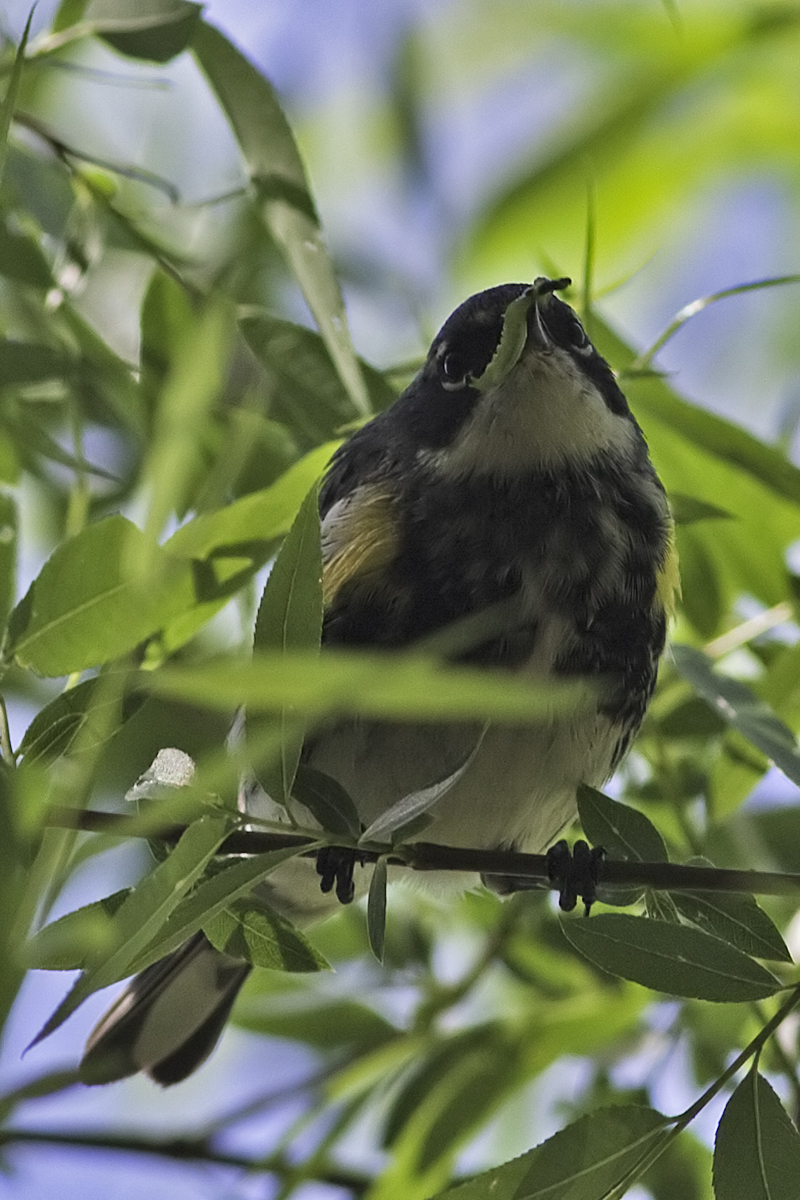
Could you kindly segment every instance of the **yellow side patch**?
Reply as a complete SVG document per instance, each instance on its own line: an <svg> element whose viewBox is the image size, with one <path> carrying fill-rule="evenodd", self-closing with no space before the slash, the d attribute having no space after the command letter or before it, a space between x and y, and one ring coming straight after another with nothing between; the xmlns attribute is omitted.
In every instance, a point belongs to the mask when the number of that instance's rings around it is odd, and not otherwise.
<svg viewBox="0 0 800 1200"><path fill-rule="evenodd" d="M351 581L381 572L395 557L398 540L394 515L395 503L391 495L376 488L365 488L355 495L337 522L333 539L334 546L323 567L323 599L326 607L331 604L342 587Z"/></svg>
<svg viewBox="0 0 800 1200"><path fill-rule="evenodd" d="M681 594L681 587L678 554L675 541L674 525L671 526L664 562L657 573L656 601L663 609L668 619L673 617L677 601Z"/></svg>

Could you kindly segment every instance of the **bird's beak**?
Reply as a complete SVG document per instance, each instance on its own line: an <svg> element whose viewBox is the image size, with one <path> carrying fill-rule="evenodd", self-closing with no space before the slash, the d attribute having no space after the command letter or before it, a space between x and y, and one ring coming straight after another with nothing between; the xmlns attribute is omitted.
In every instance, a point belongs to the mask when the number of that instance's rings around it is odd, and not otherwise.
<svg viewBox="0 0 800 1200"><path fill-rule="evenodd" d="M524 348L540 353L550 353L553 347L553 343L542 318L543 311L549 305L553 290L551 281L544 278L537 278L529 291L532 295L527 324L528 328L528 334Z"/></svg>
<svg viewBox="0 0 800 1200"><path fill-rule="evenodd" d="M550 298L556 287L568 285L569 280L552 280L540 277L508 306L504 315L502 331L495 354L481 376L473 380L472 386L484 393L501 383L517 365L527 350L537 354L548 354L552 352L553 342L544 323L542 314L550 302Z"/></svg>

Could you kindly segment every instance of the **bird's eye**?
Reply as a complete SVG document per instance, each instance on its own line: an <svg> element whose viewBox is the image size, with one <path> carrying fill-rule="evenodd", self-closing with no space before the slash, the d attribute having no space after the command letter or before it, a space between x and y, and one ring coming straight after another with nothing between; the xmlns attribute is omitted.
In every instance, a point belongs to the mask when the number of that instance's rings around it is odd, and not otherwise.
<svg viewBox="0 0 800 1200"><path fill-rule="evenodd" d="M567 331L567 336L573 348L585 355L592 354L592 346L584 329L580 322L576 318L570 322Z"/></svg>
<svg viewBox="0 0 800 1200"><path fill-rule="evenodd" d="M449 390L455 390L465 386L468 380L468 370L463 356L455 352L449 352L442 358L441 369L443 377L443 386Z"/></svg>

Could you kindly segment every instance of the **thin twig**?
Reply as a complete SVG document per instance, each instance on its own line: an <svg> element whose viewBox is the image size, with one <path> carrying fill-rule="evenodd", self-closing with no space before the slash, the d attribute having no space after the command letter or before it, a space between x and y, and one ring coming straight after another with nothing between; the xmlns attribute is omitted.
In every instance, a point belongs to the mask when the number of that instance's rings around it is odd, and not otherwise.
<svg viewBox="0 0 800 1200"><path fill-rule="evenodd" d="M685 892L726 892L750 894L793 895L800 892L800 874L691 866L665 862L621 861L605 860L602 871L602 887L645 887L657 890ZM514 877L547 887L551 886L547 856L517 852L469 849L418 841L396 848L389 856L389 864L421 871L453 871ZM48 812L47 825L124 836L154 836L154 830L142 830L141 819L113 813L53 806ZM242 829L232 833L221 846L220 854L252 855L274 850L296 847L299 852L318 841L307 834L291 833L271 833ZM185 825L174 825L159 831L157 836L168 842L175 841L185 830ZM358 855L366 862L375 862L387 849L358 847ZM355 848L340 840L330 843L348 849Z"/></svg>

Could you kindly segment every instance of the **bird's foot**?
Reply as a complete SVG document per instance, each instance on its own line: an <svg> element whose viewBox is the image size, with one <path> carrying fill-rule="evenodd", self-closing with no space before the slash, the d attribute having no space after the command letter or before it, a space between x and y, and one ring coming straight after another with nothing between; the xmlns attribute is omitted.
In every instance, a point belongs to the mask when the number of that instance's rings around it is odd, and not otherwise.
<svg viewBox="0 0 800 1200"><path fill-rule="evenodd" d="M576 842L571 853L567 841L562 838L548 850L546 856L550 884L559 891L559 906L564 911L572 911L581 898L587 917L597 897L597 886L605 857L605 850L601 847L590 848L587 842L580 840Z"/></svg>
<svg viewBox="0 0 800 1200"><path fill-rule="evenodd" d="M353 876L356 863L363 865L365 859L354 850L330 846L322 848L317 854L316 861L317 872L320 877L320 886L323 893L328 893L335 889L336 898L344 905L353 902L355 892Z"/></svg>

